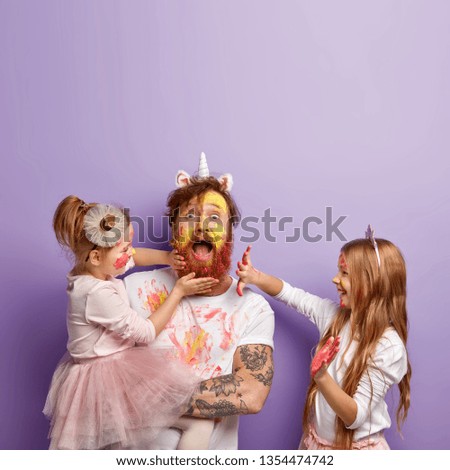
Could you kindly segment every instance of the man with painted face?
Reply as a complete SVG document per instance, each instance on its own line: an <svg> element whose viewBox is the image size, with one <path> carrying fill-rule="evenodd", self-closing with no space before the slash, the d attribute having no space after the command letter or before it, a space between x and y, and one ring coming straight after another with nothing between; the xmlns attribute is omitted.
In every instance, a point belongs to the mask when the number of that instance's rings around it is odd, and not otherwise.
<svg viewBox="0 0 450 470"><path fill-rule="evenodd" d="M204 154L202 154L198 176L192 177L182 170L177 175L178 188L168 196L168 210L172 231L172 246L184 257L185 265L178 273L169 268L129 275L125 280L132 307L144 316L154 311L167 296L178 276L194 271L197 277L212 276L219 280L208 296L193 296L183 299L172 319L151 346L166 351L171 360L179 360L188 364L203 380L198 393L192 397L188 415L199 418L216 419L209 449L238 449L238 415L258 413L262 408L270 390L273 374L272 352L273 348L274 314L267 301L261 296L245 288L237 294L237 280L229 275L233 243L232 230L239 220L239 212L230 193L232 182L231 175L226 174L217 179L209 175ZM170 429L162 432L152 445L153 449L176 449L181 433L178 429Z"/></svg>

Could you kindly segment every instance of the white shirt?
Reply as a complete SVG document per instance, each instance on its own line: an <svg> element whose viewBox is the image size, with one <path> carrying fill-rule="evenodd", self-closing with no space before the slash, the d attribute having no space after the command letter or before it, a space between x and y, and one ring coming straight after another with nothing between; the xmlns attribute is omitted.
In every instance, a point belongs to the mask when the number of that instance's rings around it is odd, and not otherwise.
<svg viewBox="0 0 450 470"><path fill-rule="evenodd" d="M195 296L185 297L181 302L171 320L150 346L163 349L173 357L190 365L197 375L205 380L210 378L232 373L232 368L234 353L239 346L253 344L264 344L273 348L274 314L268 302L260 295L245 287L242 298L236 292L237 282L234 278L231 285L225 293L215 296ZM172 269L166 268L147 272L135 273L125 278L125 283L132 307L144 318L154 311L167 296L177 280L177 275ZM210 442L210 449L237 449L238 441L238 416L232 416L222 419L221 423L216 423ZM177 430L172 429L162 432L155 444L155 449L176 449L180 435Z"/></svg>
<svg viewBox="0 0 450 470"><path fill-rule="evenodd" d="M357 406L357 415L355 420L347 429L355 429L354 440L356 441L369 436L390 427L391 423L385 398L386 393L392 385L400 382L407 370L407 353L404 344L396 331L392 328L387 328L376 347L374 355L374 362L363 375L353 396ZM338 310L338 305L330 300L321 298L294 287L284 282L282 291L275 297L303 314L317 326L322 337L330 325ZM328 367L328 372L338 384L342 386L343 379L348 366L354 355L357 345L356 341L352 341L350 345L350 326L348 323L340 333L341 340L340 349L335 358ZM316 396L314 423L318 436L330 442L335 440L335 422L336 414L319 391ZM371 382L373 389L371 393Z"/></svg>

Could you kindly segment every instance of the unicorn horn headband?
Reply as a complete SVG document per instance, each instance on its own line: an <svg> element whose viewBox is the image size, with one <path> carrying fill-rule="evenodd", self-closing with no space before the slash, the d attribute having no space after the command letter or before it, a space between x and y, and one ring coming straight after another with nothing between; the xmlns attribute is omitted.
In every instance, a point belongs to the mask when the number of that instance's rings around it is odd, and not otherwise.
<svg viewBox="0 0 450 470"><path fill-rule="evenodd" d="M210 175L205 153L203 151L200 156L198 171L196 178L199 179L205 179L210 177ZM183 170L178 170L176 177L176 186L181 188L190 184L194 181L192 178L196 176L192 174L192 176ZM231 174L226 173L217 178L217 179L221 185L223 190L230 192L232 188L233 184L233 179Z"/></svg>
<svg viewBox="0 0 450 470"><path fill-rule="evenodd" d="M199 167L198 172L198 176L201 178L205 178L209 177L209 170L206 159L206 156L204 152L202 152L200 156Z"/></svg>
<svg viewBox="0 0 450 470"><path fill-rule="evenodd" d="M375 251L377 258L378 266L380 269L381 265L381 261L377 242L374 236L374 232L375 233L370 224L369 224L367 229L365 233L366 239L368 239L371 243L375 250Z"/></svg>

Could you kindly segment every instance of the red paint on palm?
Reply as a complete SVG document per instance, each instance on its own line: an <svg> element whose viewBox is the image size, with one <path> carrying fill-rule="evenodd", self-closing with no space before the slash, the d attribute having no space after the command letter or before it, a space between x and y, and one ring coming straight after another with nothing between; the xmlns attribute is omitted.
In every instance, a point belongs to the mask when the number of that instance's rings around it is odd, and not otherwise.
<svg viewBox="0 0 450 470"><path fill-rule="evenodd" d="M248 246L242 257L242 264L244 265L248 265L248 262L247 257L250 252L251 248L251 246ZM239 279L236 290L239 296L242 296L243 294L243 290L242 290L245 285L245 283ZM239 263L238 266L239 268Z"/></svg>
<svg viewBox="0 0 450 470"><path fill-rule="evenodd" d="M327 341L325 345L317 352L312 361L311 366L311 374L313 378L319 370L325 365L329 365L335 357L338 351L339 351L340 337L336 337L336 339L330 337Z"/></svg>

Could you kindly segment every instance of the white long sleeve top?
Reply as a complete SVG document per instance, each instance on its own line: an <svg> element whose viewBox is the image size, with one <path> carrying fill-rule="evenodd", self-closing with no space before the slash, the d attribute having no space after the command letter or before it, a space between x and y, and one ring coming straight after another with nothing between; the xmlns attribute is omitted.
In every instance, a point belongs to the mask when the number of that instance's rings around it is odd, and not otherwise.
<svg viewBox="0 0 450 470"><path fill-rule="evenodd" d="M388 328L384 333L377 346L374 354L373 363L363 375L353 396L357 406L357 415L355 421L347 428L355 430L354 441L360 440L392 426L384 396L392 385L400 382L407 370L407 351L397 332L392 328ZM338 310L338 305L330 300L321 298L294 287L283 281L283 288L276 298L304 315L317 326L322 337L331 323ZM342 382L348 366L355 353L358 343L354 340L350 343L350 327L348 323L340 333L341 341L340 350L328 368L328 372L338 384L342 386ZM314 418L314 425L318 436L330 442L335 440L335 422L336 414L319 391L316 396Z"/></svg>
<svg viewBox="0 0 450 470"><path fill-rule="evenodd" d="M101 280L89 275L69 276L67 291L69 299L67 317L68 340L67 347L69 353L75 359L86 359L108 355L133 347L138 343L147 344L155 339L155 329L152 322L141 317L131 308L123 281L113 278L106 280Z"/></svg>

